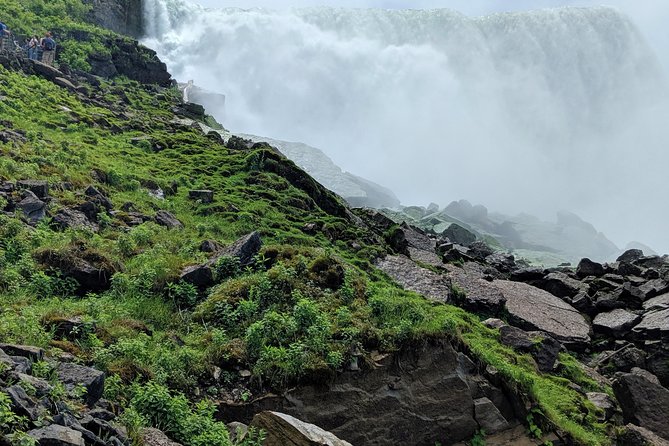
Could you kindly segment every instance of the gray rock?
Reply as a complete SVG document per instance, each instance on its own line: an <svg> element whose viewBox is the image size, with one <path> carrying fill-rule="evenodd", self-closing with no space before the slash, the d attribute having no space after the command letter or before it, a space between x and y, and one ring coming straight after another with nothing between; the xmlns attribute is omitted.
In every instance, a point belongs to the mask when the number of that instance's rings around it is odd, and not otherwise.
<svg viewBox="0 0 669 446"><path fill-rule="evenodd" d="M618 443L616 444L627 446L669 446L669 441L666 440L660 437L649 430L639 426L636 426L630 423L626 425L624 431L620 433L617 438Z"/></svg>
<svg viewBox="0 0 669 446"><path fill-rule="evenodd" d="M51 392L53 388L46 380L35 377L24 373L18 372L14 372L10 374L11 378L15 380L20 384L24 384L29 386L35 389L35 395L39 398L46 396Z"/></svg>
<svg viewBox="0 0 669 446"><path fill-rule="evenodd" d="M44 357L44 350L40 348L32 346L19 345L15 344L8 344L0 343L0 349L9 355L14 356L24 357L29 359L34 362L41 361Z"/></svg>
<svg viewBox="0 0 669 446"><path fill-rule="evenodd" d="M668 293L652 298L643 303L643 308L646 310L660 310L664 309L669 308L669 293Z"/></svg>
<svg viewBox="0 0 669 446"><path fill-rule="evenodd" d="M618 262L625 262L630 263L643 257L644 254L642 250L638 249L629 249L619 256L616 260Z"/></svg>
<svg viewBox="0 0 669 446"><path fill-rule="evenodd" d="M221 245L217 242L213 240L205 240L201 243L200 248L199 248L201 252L213 253L219 251L223 249L223 246Z"/></svg>
<svg viewBox="0 0 669 446"><path fill-rule="evenodd" d="M46 217L46 203L40 200L33 192L27 190L23 192L23 199L15 205L16 207L31 224L35 224Z"/></svg>
<svg viewBox="0 0 669 446"><path fill-rule="evenodd" d="M191 200L198 200L202 203L212 203L214 200L214 192L211 190L190 190L188 194Z"/></svg>
<svg viewBox="0 0 669 446"><path fill-rule="evenodd" d="M597 277L603 276L605 273L603 265L599 263L593 261L587 258L583 258L579 263L576 269L576 274L580 277L596 276Z"/></svg>
<svg viewBox="0 0 669 446"><path fill-rule="evenodd" d="M181 444L173 441L166 435L161 431L157 429L153 428L146 428L142 430L141 436L144 446L181 446Z"/></svg>
<svg viewBox="0 0 669 446"><path fill-rule="evenodd" d="M636 367L645 367L645 363L647 356L645 352L634 346L634 344L628 344L617 350L603 353L596 361L597 368L603 371L618 371L629 372Z"/></svg>
<svg viewBox="0 0 669 446"><path fill-rule="evenodd" d="M386 256L385 258L377 260L376 266L387 274L405 289L419 293L430 299L441 302L447 302L451 294L450 290L451 284L449 280L444 276L419 266L412 260L404 256Z"/></svg>
<svg viewBox="0 0 669 446"><path fill-rule="evenodd" d="M616 403L609 395L605 393L595 392L590 392L585 395L591 403L602 411L602 416L599 421L606 421L612 418L617 411L617 407Z"/></svg>
<svg viewBox="0 0 669 446"><path fill-rule="evenodd" d="M484 397L474 400L475 410L475 418L481 429L485 431L488 434L494 434L507 429L511 426L490 399Z"/></svg>
<svg viewBox="0 0 669 446"><path fill-rule="evenodd" d="M39 180L21 180L17 182L17 189L23 189L28 190L34 193L37 198L44 199L49 196L49 189L47 181Z"/></svg>
<svg viewBox="0 0 669 446"><path fill-rule="evenodd" d="M540 332L526 332L518 328L510 326L502 326L500 329L500 342L520 352L526 353L530 353L535 360L540 371L547 372L555 370L559 353L561 349L561 344L554 339Z"/></svg>
<svg viewBox="0 0 669 446"><path fill-rule="evenodd" d="M502 292L489 281L484 278L485 276L483 269L477 264L472 262L467 262L462 268L449 265L447 265L450 277L454 285L464 293L452 293L452 300L459 306L469 311L492 316L500 316L505 307L506 299Z"/></svg>
<svg viewBox="0 0 669 446"><path fill-rule="evenodd" d="M97 231L98 227L96 223L91 222L85 214L79 210L71 208L65 208L58 211L53 217L53 221L59 228L64 229L72 228L73 229L89 229L93 231Z"/></svg>
<svg viewBox="0 0 669 446"><path fill-rule="evenodd" d="M28 435L36 440L40 446L85 446L84 438L81 433L71 428L54 424L43 428L33 430L28 432Z"/></svg>
<svg viewBox="0 0 669 446"><path fill-rule="evenodd" d="M564 298L577 296L578 292L587 291L586 285L576 280L561 272L553 272L546 276L538 285L541 288L558 297Z"/></svg>
<svg viewBox="0 0 669 446"><path fill-rule="evenodd" d="M220 251L218 257L226 256L235 257L238 259L241 267L245 267L252 264L254 262L255 258L262 246L262 240L259 233L256 231L242 237L232 244Z"/></svg>
<svg viewBox="0 0 669 446"><path fill-rule="evenodd" d="M167 211L161 210L156 213L155 218L156 223L169 229L182 229L184 226L174 215Z"/></svg>
<svg viewBox="0 0 669 446"><path fill-rule="evenodd" d="M180 279L203 289L213 285L215 283L213 270L211 264L204 264L202 265L195 265L186 267L182 272L180 276Z"/></svg>
<svg viewBox="0 0 669 446"><path fill-rule="evenodd" d="M38 420L41 412L39 406L30 398L22 387L18 385L14 385L3 390L10 398L13 411L19 415L27 417L29 420L34 421Z"/></svg>
<svg viewBox="0 0 669 446"><path fill-rule="evenodd" d="M669 309L664 309L666 310L655 311L645 314L641 322L633 328L633 331L645 339L665 339L669 334Z"/></svg>
<svg viewBox="0 0 669 446"><path fill-rule="evenodd" d="M518 282L497 280L492 283L502 293L506 300L506 308L512 321L524 329L544 331L557 340L573 346L584 346L590 342L590 326L583 316L574 308L557 297L547 292L533 286Z"/></svg>
<svg viewBox="0 0 669 446"><path fill-rule="evenodd" d="M625 422L629 422L648 429L661 437L669 438L669 403L669 391L643 373L620 373L612 385L617 399L622 407Z"/></svg>
<svg viewBox="0 0 669 446"><path fill-rule="evenodd" d="M621 338L636 324L641 320L641 317L628 311L621 309L617 309L607 313L601 313L596 316L593 321L593 328L595 332L599 332L608 335L612 335L617 338Z"/></svg>
<svg viewBox="0 0 669 446"><path fill-rule="evenodd" d="M264 430L267 434L266 440L263 442L263 446L283 446L287 445L302 446L352 446L351 444L338 438L333 434L313 424L303 422L289 415L277 412L266 411L258 414L254 417L251 425L260 429Z"/></svg>
<svg viewBox="0 0 669 446"><path fill-rule="evenodd" d="M453 223L441 234L448 238L452 242L467 247L476 241L476 235L470 231L459 225L455 223Z"/></svg>
<svg viewBox="0 0 669 446"><path fill-rule="evenodd" d="M76 385L83 385L86 389L85 399L88 406L93 407L97 401L101 398L104 390L104 384L105 374L101 371L92 368L70 363L59 363L56 370L59 380L65 385L68 390L72 390Z"/></svg>
<svg viewBox="0 0 669 446"><path fill-rule="evenodd" d="M492 266L502 272L509 272L513 271L516 267L515 258L513 255L501 252L497 252L492 254L485 258L485 261Z"/></svg>

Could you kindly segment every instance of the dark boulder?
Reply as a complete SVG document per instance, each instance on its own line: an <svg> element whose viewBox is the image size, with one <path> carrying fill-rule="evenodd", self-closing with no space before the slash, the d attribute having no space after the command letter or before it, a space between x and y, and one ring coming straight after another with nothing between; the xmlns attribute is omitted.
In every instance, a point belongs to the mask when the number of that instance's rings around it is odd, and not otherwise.
<svg viewBox="0 0 669 446"><path fill-rule="evenodd" d="M643 251L639 249L629 249L619 256L615 261L620 262L631 263L643 257L644 255Z"/></svg>
<svg viewBox="0 0 669 446"><path fill-rule="evenodd" d="M616 338L622 338L641 318L640 316L622 309L617 309L607 313L601 313L596 316L593 321L593 328L595 332L613 336Z"/></svg>
<svg viewBox="0 0 669 446"><path fill-rule="evenodd" d="M668 309L646 313L640 323L633 328L633 332L644 339L667 339L669 336L669 309Z"/></svg>
<svg viewBox="0 0 669 446"><path fill-rule="evenodd" d="M642 368L646 366L647 353L634 346L634 344L628 344L615 351L605 352L597 359L596 364L597 368L604 374L610 374L616 371L629 372L634 368L640 367Z"/></svg>
<svg viewBox="0 0 669 446"><path fill-rule="evenodd" d="M649 430L639 426L629 423L618 433L617 440L617 444L623 446L669 446L669 441L666 440L660 437Z"/></svg>
<svg viewBox="0 0 669 446"><path fill-rule="evenodd" d="M169 229L181 229L184 227L183 223L178 220L174 215L167 211L161 210L156 213L155 218L156 223Z"/></svg>
<svg viewBox="0 0 669 446"><path fill-rule="evenodd" d="M238 259L241 267L245 267L254 263L255 258L262 246L262 240L259 233L255 231L239 239L231 245L220 251L220 255L217 257L225 256L234 257Z"/></svg>
<svg viewBox="0 0 669 446"><path fill-rule="evenodd" d="M669 390L661 386L656 377L648 372L636 368L632 373L621 373L616 376L613 385L614 392L622 408L625 422L629 422L648 429L661 437L669 438L669 399Z"/></svg>
<svg viewBox="0 0 669 446"><path fill-rule="evenodd" d="M570 298L575 296L582 291L587 291L587 286L577 280L570 277L566 274L561 272L554 272L547 275L537 286L545 290L558 297L565 298L569 297Z"/></svg>
<svg viewBox="0 0 669 446"><path fill-rule="evenodd" d="M47 181L39 180L21 180L17 182L17 188L20 190L29 190L35 194L37 198L42 199L48 198L49 194L49 189Z"/></svg>
<svg viewBox="0 0 669 446"><path fill-rule="evenodd" d="M251 425L258 429L262 429L266 434L266 438L262 446L284 446L288 445L299 446L352 446L351 444L338 438L333 434L313 424L303 422L289 415L277 412L265 411L256 415L253 419Z"/></svg>
<svg viewBox="0 0 669 446"><path fill-rule="evenodd" d="M21 345L0 343L0 350L8 355L21 357L28 358L30 361L35 362L41 361L44 357L44 350L38 347Z"/></svg>
<svg viewBox="0 0 669 446"><path fill-rule="evenodd" d="M30 224L35 224L46 217L46 203L41 200L30 190L25 190L23 193L23 197L21 201L16 204L16 209L20 211Z"/></svg>
<svg viewBox="0 0 669 446"><path fill-rule="evenodd" d="M144 428L141 433L141 440L145 446L181 446L181 444L173 441L166 435L161 431L157 429L153 428Z"/></svg>
<svg viewBox="0 0 669 446"><path fill-rule="evenodd" d="M31 421L37 421L41 415L41 410L37 403L31 399L23 388L18 385L14 385L3 390L9 396L13 411L19 415L27 417Z"/></svg>
<svg viewBox="0 0 669 446"><path fill-rule="evenodd" d="M85 442L81 433L71 428L62 426L55 424L53 424L46 427L29 431L27 436L34 438L40 446L85 446Z"/></svg>
<svg viewBox="0 0 669 446"><path fill-rule="evenodd" d="M476 241L476 235L470 231L459 225L455 223L451 223L451 225L444 231L443 231L442 235L448 238L452 242L464 246L468 246Z"/></svg>
<svg viewBox="0 0 669 446"><path fill-rule="evenodd" d="M512 426L510 424L491 400L485 397L474 400L475 418L481 429L487 434L494 434L508 429Z"/></svg>
<svg viewBox="0 0 669 446"><path fill-rule="evenodd" d="M179 279L192 284L202 289L212 286L215 282L213 269L209 262L201 265L194 265L186 267L182 272Z"/></svg>
<svg viewBox="0 0 669 446"><path fill-rule="evenodd" d="M599 263L593 261L587 258L583 258L579 263L576 269L576 275L583 278L585 277L592 276L599 277L604 275L605 271L603 265Z"/></svg>
<svg viewBox="0 0 669 446"><path fill-rule="evenodd" d="M89 407L93 407L97 401L101 398L104 390L104 386L105 374L101 371L92 368L71 363L59 363L56 370L59 380L65 385L68 390L72 390L79 385L83 385L87 390L85 395L86 403Z"/></svg>
<svg viewBox="0 0 669 446"><path fill-rule="evenodd" d="M506 273L513 271L516 267L515 257L510 254L501 252L497 252L486 257L485 260L488 264L492 266L501 272Z"/></svg>
<svg viewBox="0 0 669 446"><path fill-rule="evenodd" d="M204 240L201 244L199 248L201 252L213 253L219 251L223 249L223 246L221 245L217 242L213 240Z"/></svg>
<svg viewBox="0 0 669 446"><path fill-rule="evenodd" d="M214 192L211 190L189 190L189 198L192 200L198 200L202 203L212 203L214 200Z"/></svg>
<svg viewBox="0 0 669 446"><path fill-rule="evenodd" d="M500 340L502 344L512 347L513 349L523 353L530 353L535 360L540 371L545 372L550 372L555 370L559 353L562 348L561 344L550 336L540 332L533 332L529 333L516 327L508 326L502 326L500 329Z"/></svg>
<svg viewBox="0 0 669 446"><path fill-rule="evenodd" d="M79 285L78 291L81 295L89 291L96 292L105 290L109 288L113 274L120 270L121 266L113 263L101 253L87 249L83 246L72 246L58 251L49 249L41 251L35 254L35 258L48 269L54 269L60 271L65 277L69 277L75 280Z"/></svg>
<svg viewBox="0 0 669 446"><path fill-rule="evenodd" d="M53 223L61 229L89 229L97 232L98 228L97 224L91 222L85 214L79 210L72 208L66 208L59 210L53 218Z"/></svg>

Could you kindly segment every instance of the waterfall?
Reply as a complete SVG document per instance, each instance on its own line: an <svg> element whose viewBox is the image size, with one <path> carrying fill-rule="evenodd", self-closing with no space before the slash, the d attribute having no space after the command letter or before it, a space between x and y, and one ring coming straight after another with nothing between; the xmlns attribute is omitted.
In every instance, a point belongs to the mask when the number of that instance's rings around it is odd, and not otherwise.
<svg viewBox="0 0 669 446"><path fill-rule="evenodd" d="M322 149L339 165L390 187L407 203L445 202L463 197L509 212L525 210L540 213L566 208L576 211L603 227L601 215L616 223L607 230L620 237L635 237L627 231L635 219L610 209L615 208L657 219L658 213L638 202L642 192L659 201L668 188L656 183L668 158L665 152L667 109L665 75L652 51L631 21L613 8L564 8L473 17L449 10L402 10L315 8L286 10L248 9L207 9L179 0L145 0L147 34L144 43L155 49L176 78L227 95L226 126L233 131L260 134L291 141L301 141Z"/></svg>

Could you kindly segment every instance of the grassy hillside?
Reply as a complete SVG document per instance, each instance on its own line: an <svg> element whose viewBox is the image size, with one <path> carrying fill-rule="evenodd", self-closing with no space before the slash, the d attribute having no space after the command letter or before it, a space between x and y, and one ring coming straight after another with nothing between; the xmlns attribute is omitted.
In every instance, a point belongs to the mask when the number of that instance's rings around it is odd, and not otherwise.
<svg viewBox="0 0 669 446"><path fill-rule="evenodd" d="M56 356L68 353L109 373L106 397L128 408L123 418L133 433L140 425L159 425L184 445L230 445L225 426L212 420L214 401L234 394L240 403L271 389L280 389L304 380L327 379L342 370L355 354L394 350L412 341L432 337L453 339L534 399L538 413L583 444L608 444L605 426L597 425L595 408L570 386L571 380L586 388L597 388L568 356L564 356L563 378L539 374L532 360L498 344L496 331L485 328L477 317L452 306L431 303L416 294L403 291L371 266L371 259L388 250L380 236L356 221L341 201L267 146L229 148L173 113L180 104L178 91L140 84L123 78L88 87L89 94L74 94L46 80L0 67L0 113L2 128L20 136L0 144L0 180L10 182L29 179L48 180L50 187L49 215L87 202L86 188L92 185L111 201L111 209L100 208L93 221L99 229L59 229L49 217L30 227L19 213L0 214L0 341L40 346ZM78 1L0 0L0 10L12 16L6 20L15 30L80 29L98 37L109 34L81 22L86 10ZM265 244L253 263L244 269L227 257L216 265L216 286L204 291L178 279L184 267L208 260L199 247L207 238L226 245L253 231L258 231ZM67 266L86 258L109 272L110 282L96 290L69 277ZM160 210L169 211L183 223L183 229L168 229L150 220ZM215 201L206 203L189 198L188 191L212 189ZM22 430L19 422L6 422L0 401L0 429L6 433ZM79 320L76 333L59 333L58 324L65 320ZM72 54L90 50L90 42L72 44ZM251 380L240 380L240 369L252 371ZM0 197L0 209L11 201ZM150 191L164 190L164 199Z"/></svg>

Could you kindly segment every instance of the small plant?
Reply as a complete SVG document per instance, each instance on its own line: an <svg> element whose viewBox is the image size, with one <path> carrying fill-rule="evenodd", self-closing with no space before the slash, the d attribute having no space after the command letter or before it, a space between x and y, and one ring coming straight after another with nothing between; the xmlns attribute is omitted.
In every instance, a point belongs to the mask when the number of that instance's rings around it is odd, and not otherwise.
<svg viewBox="0 0 669 446"><path fill-rule="evenodd" d="M543 432L537 423L535 416L542 414L538 409L533 409L527 416L526 418L528 430L530 435L535 438L540 439L543 437Z"/></svg>
<svg viewBox="0 0 669 446"><path fill-rule="evenodd" d="M238 276L242 272L239 258L232 256L223 256L218 259L215 265L214 271L215 275L217 281L221 281Z"/></svg>
<svg viewBox="0 0 669 446"><path fill-rule="evenodd" d="M25 424L25 419L14 413L11 408L11 398L5 393L0 391L0 433L9 433Z"/></svg>
<svg viewBox="0 0 669 446"><path fill-rule="evenodd" d="M172 300L177 308L189 309L194 307L197 303L199 299L198 289L192 283L181 281L177 283L168 283L166 289L167 295L170 300Z"/></svg>
<svg viewBox="0 0 669 446"><path fill-rule="evenodd" d="M480 430L476 432L476 433L469 442L468 445L471 446L485 446L486 444L486 434L484 430Z"/></svg>

